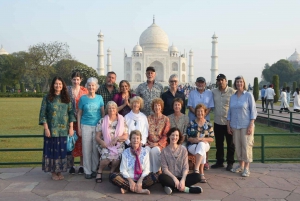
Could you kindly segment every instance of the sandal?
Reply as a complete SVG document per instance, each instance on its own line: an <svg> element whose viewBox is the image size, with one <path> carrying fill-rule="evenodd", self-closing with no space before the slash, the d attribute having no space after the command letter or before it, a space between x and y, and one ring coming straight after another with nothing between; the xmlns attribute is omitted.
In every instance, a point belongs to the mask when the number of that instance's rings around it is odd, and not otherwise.
<svg viewBox="0 0 300 201"><path fill-rule="evenodd" d="M199 173L199 170L195 169L194 168L194 173Z"/></svg>
<svg viewBox="0 0 300 201"><path fill-rule="evenodd" d="M102 173L98 173L97 171L97 175L101 175L101 178L97 178L95 179L96 183L102 183Z"/></svg>
<svg viewBox="0 0 300 201"><path fill-rule="evenodd" d="M64 177L61 173L57 173L57 175L59 179L59 180L63 180L64 178Z"/></svg>
<svg viewBox="0 0 300 201"><path fill-rule="evenodd" d="M60 180L58 175L56 174L52 174L52 177L51 175L52 180L56 181Z"/></svg>
<svg viewBox="0 0 300 201"><path fill-rule="evenodd" d="M205 174L200 174L200 179L201 177L200 182L201 183L207 183L207 181L204 175Z"/></svg>

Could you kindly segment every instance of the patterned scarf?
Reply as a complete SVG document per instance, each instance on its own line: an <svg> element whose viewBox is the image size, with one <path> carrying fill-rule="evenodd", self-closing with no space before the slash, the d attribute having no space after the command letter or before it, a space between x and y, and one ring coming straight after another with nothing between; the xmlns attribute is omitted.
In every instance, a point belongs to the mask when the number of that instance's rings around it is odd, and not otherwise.
<svg viewBox="0 0 300 201"><path fill-rule="evenodd" d="M139 146L137 150L135 150L131 147L130 149L131 153L135 156L136 160L135 159L134 174L134 180L136 180L137 181L140 177L143 171L142 172L142 167L140 161L139 156L141 152L141 146Z"/></svg>

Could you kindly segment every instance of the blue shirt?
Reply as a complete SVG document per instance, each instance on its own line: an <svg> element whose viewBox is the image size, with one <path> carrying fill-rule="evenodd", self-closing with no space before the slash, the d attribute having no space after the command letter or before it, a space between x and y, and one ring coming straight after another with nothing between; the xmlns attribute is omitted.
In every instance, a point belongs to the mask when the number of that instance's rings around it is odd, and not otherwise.
<svg viewBox="0 0 300 201"><path fill-rule="evenodd" d="M263 88L261 90L261 97L264 97L265 95L265 90L267 89Z"/></svg>
<svg viewBox="0 0 300 201"><path fill-rule="evenodd" d="M256 119L257 115L256 105L255 102L254 98L252 94L246 91L244 91L240 97L237 96L237 92L231 96L229 104L229 107L227 119L228 120L230 121L230 125L232 128L239 129L246 128L249 126L250 122L252 119Z"/></svg>
<svg viewBox="0 0 300 201"><path fill-rule="evenodd" d="M82 96L80 99L78 107L82 110L81 122L80 123L84 125L95 126L96 126L101 117L101 107L105 106L104 105L103 99L101 95L98 95L96 94L95 98L92 99L90 98L86 95Z"/></svg>
<svg viewBox="0 0 300 201"><path fill-rule="evenodd" d="M201 103L205 105L208 109L214 107L213 93L209 90L206 90L202 93L198 92L197 89L192 91L191 91L188 98L188 102L187 106L190 107L190 106L194 108L199 104ZM190 110L188 114L189 118L189 122L197 118L196 117ZM206 120L210 121L210 116L209 113L206 117Z"/></svg>

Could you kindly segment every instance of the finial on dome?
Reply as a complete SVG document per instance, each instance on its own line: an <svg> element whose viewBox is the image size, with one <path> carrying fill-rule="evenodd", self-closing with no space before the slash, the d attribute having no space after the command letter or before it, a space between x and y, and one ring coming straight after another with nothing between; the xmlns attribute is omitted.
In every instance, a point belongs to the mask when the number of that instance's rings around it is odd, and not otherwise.
<svg viewBox="0 0 300 201"><path fill-rule="evenodd" d="M155 24L155 15L153 15L153 24Z"/></svg>

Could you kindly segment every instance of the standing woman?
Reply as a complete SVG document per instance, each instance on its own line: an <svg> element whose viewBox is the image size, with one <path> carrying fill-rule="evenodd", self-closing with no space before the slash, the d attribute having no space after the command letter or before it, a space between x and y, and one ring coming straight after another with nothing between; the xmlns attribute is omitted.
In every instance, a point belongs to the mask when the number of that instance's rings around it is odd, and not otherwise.
<svg viewBox="0 0 300 201"><path fill-rule="evenodd" d="M300 101L299 88L296 88L296 89L293 95L294 99L294 107L293 105L294 108L295 113L296 112L300 112Z"/></svg>
<svg viewBox="0 0 300 201"><path fill-rule="evenodd" d="M175 127L178 128L183 135L183 145L186 145L185 141L186 133L187 126L189 122L189 117L181 112L184 104L183 100L180 98L175 98L173 101L172 105L174 112L174 113L168 116L168 117L170 121L171 128Z"/></svg>
<svg viewBox="0 0 300 201"><path fill-rule="evenodd" d="M126 80L122 80L119 84L120 92L114 95L114 96L112 100L116 103L117 103L118 107L118 113L124 117L127 114L131 111L130 104L129 102L130 98L134 97L135 95L130 92L130 83Z"/></svg>
<svg viewBox="0 0 300 201"><path fill-rule="evenodd" d="M88 94L88 90L84 87L79 85L81 84L82 78L80 72L73 72L71 76L72 80L71 78L72 86L67 87L72 104L72 106L74 113L74 114L77 119L78 104L81 97L82 96ZM69 173L71 174L75 174L74 159L74 157L80 157L80 166L78 170L78 174L82 174L84 173L83 164L82 144L82 137L78 135L78 139L76 142L74 150L73 149L71 157L69 160L71 168L70 167ZM76 123L75 122L73 127L75 132L78 133L78 124Z"/></svg>
<svg viewBox="0 0 300 201"><path fill-rule="evenodd" d="M73 127L73 122L76 121L70 100L67 90L65 82L59 77L54 77L51 84L49 93L44 97L41 106L39 120L39 124L44 126L44 145L43 152L42 169L46 172L52 172L52 180L60 180L65 179L61 172L67 172L67 148L66 144L67 140L67 135L71 136L74 134Z"/></svg>
<svg viewBox="0 0 300 201"><path fill-rule="evenodd" d="M279 112L280 113L282 113L282 110L284 110L288 112L289 112L289 106L287 100L287 95L286 90L283 86L282 91L280 95L281 102L280 107L281 108Z"/></svg>
<svg viewBox="0 0 300 201"><path fill-rule="evenodd" d="M95 139L96 134L95 130L97 123L100 119L100 118L104 116L104 104L102 96L95 93L99 87L97 78L92 77L87 80L86 87L88 90L88 94L81 97L79 103L77 117L78 131L78 135L82 137L83 165L86 179L91 179L92 177L96 177L96 172L99 159L96 140Z"/></svg>
<svg viewBox="0 0 300 201"><path fill-rule="evenodd" d="M188 153L185 147L181 145L182 139L183 141L183 136L178 128L172 127L167 134L168 140L167 140L169 145L164 149L162 150L161 155L161 161L162 169L163 173L159 175L159 180L167 194L171 194L173 190L177 189L179 191L187 193L201 193L203 192L202 188L197 186L191 187L193 185L200 182L201 178L200 173L194 173L188 174L189 170L188 159Z"/></svg>
<svg viewBox="0 0 300 201"><path fill-rule="evenodd" d="M288 85L286 88L287 100L288 108L290 105L290 101L291 93L290 88Z"/></svg>
<svg viewBox="0 0 300 201"><path fill-rule="evenodd" d="M166 135L170 128L170 123L169 118L162 114L163 109L164 107L164 103L162 99L160 98L154 98L152 101L151 105L152 111L155 113L148 116L149 130L148 138L147 140L146 147L150 154L150 171L154 173L160 173L161 171L160 154L162 150L166 147L167 143L167 137Z"/></svg>
<svg viewBox="0 0 300 201"><path fill-rule="evenodd" d="M239 161L239 165L232 169L230 171L236 173L241 172L243 177L249 177L250 175L249 165L253 160L253 153L252 149L254 144L254 122L257 116L256 104L252 93L247 92L247 86L243 77L239 76L235 78L234 85L234 89L237 89L236 93L232 95L230 99L227 120L227 129L229 134L233 134L233 140L235 145L237 158Z"/></svg>

